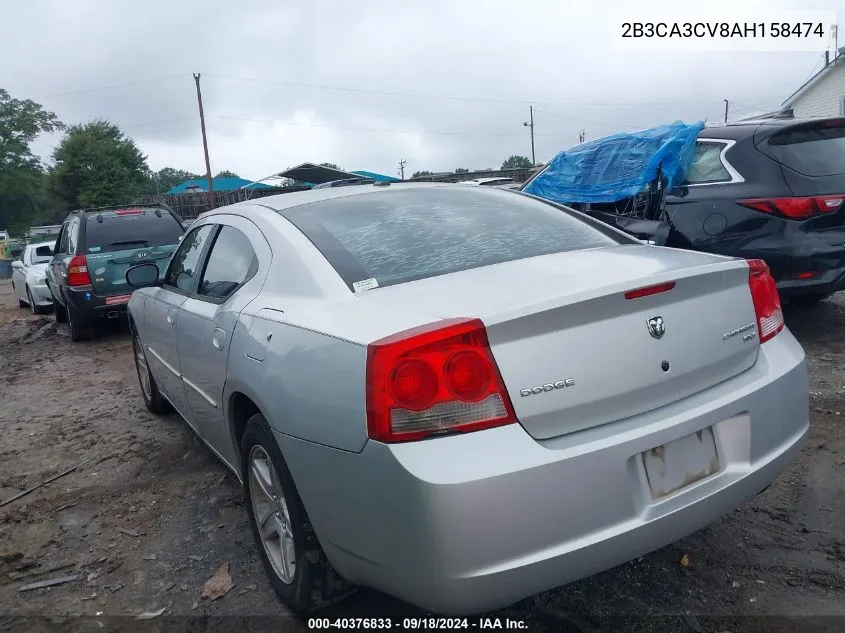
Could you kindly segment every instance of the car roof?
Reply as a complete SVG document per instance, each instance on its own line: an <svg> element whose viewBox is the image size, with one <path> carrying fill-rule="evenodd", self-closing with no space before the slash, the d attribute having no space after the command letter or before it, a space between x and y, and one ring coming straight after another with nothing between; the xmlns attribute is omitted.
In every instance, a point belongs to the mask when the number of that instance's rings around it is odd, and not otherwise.
<svg viewBox="0 0 845 633"><path fill-rule="evenodd" d="M383 183L380 184L368 184L329 188L312 189L308 190L267 196L230 206L221 207L202 214L203 219L211 214L226 213L228 209L244 204L250 204L262 206L275 211L281 211L299 206L321 201L370 193L385 192L400 190L442 188L454 187L453 183L391 183L387 186Z"/></svg>
<svg viewBox="0 0 845 633"><path fill-rule="evenodd" d="M790 118L771 118L739 121L717 124L708 124L699 134L699 138L705 138L739 140L751 137L761 127L773 129L789 127L805 123L818 123L830 119L837 119L841 117L815 118Z"/></svg>

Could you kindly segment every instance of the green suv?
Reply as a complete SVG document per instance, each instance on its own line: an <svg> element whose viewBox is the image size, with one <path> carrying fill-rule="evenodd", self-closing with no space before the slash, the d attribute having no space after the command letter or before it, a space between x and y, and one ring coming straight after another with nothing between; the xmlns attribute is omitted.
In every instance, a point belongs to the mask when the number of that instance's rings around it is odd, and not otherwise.
<svg viewBox="0 0 845 633"><path fill-rule="evenodd" d="M185 229L180 218L166 205L137 205L99 208L73 211L65 220L56 241L55 253L46 272L46 281L53 299L56 322L67 322L72 340L76 342L92 338L97 324L103 320L125 317L126 309L132 290L125 280L126 271L133 265L149 262L156 263L160 270L165 270L169 259L183 237Z"/></svg>

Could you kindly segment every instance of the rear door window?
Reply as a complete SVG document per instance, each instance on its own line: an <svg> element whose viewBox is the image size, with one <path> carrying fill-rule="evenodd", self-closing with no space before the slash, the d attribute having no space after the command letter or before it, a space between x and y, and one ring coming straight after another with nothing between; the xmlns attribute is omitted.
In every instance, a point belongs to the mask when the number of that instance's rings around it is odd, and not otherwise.
<svg viewBox="0 0 845 633"><path fill-rule="evenodd" d="M396 284L514 260L567 251L615 245L622 242L587 223L553 206L522 195L486 187L470 188L437 187L399 190L351 196L307 204L283 211L284 215L312 241L351 289L355 290Z"/></svg>
<svg viewBox="0 0 845 633"><path fill-rule="evenodd" d="M717 142L704 142L700 141L696 143L693 158L687 171L686 184L699 184L731 181L731 177L721 160L721 154L725 147L725 143Z"/></svg>
<svg viewBox="0 0 845 633"><path fill-rule="evenodd" d="M85 239L87 253L104 253L177 244L183 233L181 225L169 212L161 210L158 216L153 209L129 210L88 215Z"/></svg>
<svg viewBox="0 0 845 633"><path fill-rule="evenodd" d="M845 173L845 122L837 121L822 121L809 125L805 125L795 128L791 128L771 136L759 149L787 167L802 174L815 177L834 175Z"/></svg>

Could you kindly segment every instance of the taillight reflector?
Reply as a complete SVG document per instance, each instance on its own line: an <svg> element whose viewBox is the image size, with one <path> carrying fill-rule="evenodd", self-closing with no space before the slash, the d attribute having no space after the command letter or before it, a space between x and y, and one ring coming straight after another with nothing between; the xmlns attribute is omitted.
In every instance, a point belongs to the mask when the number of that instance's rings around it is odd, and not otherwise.
<svg viewBox="0 0 845 633"><path fill-rule="evenodd" d="M822 273L817 271L809 271L793 274L791 277L795 279L802 279L800 280L808 279L812 279L821 276Z"/></svg>
<svg viewBox="0 0 845 633"><path fill-rule="evenodd" d="M90 285L91 282L87 267L87 258L83 255L78 255L71 258L68 266L67 277L67 286L77 286Z"/></svg>
<svg viewBox="0 0 845 633"><path fill-rule="evenodd" d="M791 219L807 219L814 216L828 214L838 211L845 200L845 195L829 195L825 196L801 197L767 198L745 199L737 200L737 204L756 210L773 214L779 214Z"/></svg>
<svg viewBox="0 0 845 633"><path fill-rule="evenodd" d="M776 283L770 272L768 265L762 260L758 259L748 260L749 268L749 285L755 310L760 344L764 343L779 333L784 327L784 319Z"/></svg>
<svg viewBox="0 0 845 633"><path fill-rule="evenodd" d="M670 291L675 287L676 282L674 281L654 285L628 291L624 295L626 299L634 299Z"/></svg>
<svg viewBox="0 0 845 633"><path fill-rule="evenodd" d="M367 363L367 421L369 438L384 442L400 442L418 440L440 433L474 431L514 423L517 417L492 354L484 325L479 319L452 319L419 327L384 338L369 345Z"/></svg>

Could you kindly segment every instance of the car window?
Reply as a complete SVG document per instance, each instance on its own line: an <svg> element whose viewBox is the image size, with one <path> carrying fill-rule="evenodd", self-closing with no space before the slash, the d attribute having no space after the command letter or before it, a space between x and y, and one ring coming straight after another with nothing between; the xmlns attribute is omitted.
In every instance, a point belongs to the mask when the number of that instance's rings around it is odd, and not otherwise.
<svg viewBox="0 0 845 633"><path fill-rule="evenodd" d="M53 248L49 245L39 245L31 247L30 252L30 256L31 264L47 263L51 260L53 253Z"/></svg>
<svg viewBox="0 0 845 633"><path fill-rule="evenodd" d="M214 225L207 224L193 229L182 241L172 258L164 280L164 284L189 292L193 291L198 272L198 267L203 249L212 231Z"/></svg>
<svg viewBox="0 0 845 633"><path fill-rule="evenodd" d="M224 299L231 295L236 289L253 275L257 269L257 257L248 238L241 231L229 226L223 226L215 239L208 257L206 266L199 287L198 294L214 299Z"/></svg>
<svg viewBox="0 0 845 633"><path fill-rule="evenodd" d="M79 234L79 230L80 222L78 218L74 218L70 223L68 230L68 253L72 254L76 254Z"/></svg>
<svg viewBox="0 0 845 633"><path fill-rule="evenodd" d="M788 129L769 138L768 142L761 145L761 150L779 162L793 170L808 176L825 176L845 173L845 126L835 121L821 121L810 126L802 126L797 129Z"/></svg>
<svg viewBox="0 0 845 633"><path fill-rule="evenodd" d="M68 253L69 231L69 223L65 223L62 227L58 243L59 245L58 252L63 253Z"/></svg>
<svg viewBox="0 0 845 633"><path fill-rule="evenodd" d="M89 253L104 253L132 249L174 245L178 243L184 232L178 221L168 212L160 210L157 215L155 209L127 209L118 211L89 215L86 222L85 250Z"/></svg>
<svg viewBox="0 0 845 633"><path fill-rule="evenodd" d="M725 143L707 142L698 142L695 147L694 154L687 172L686 184L696 184L731 181L731 177L721 160L721 153L725 148Z"/></svg>
<svg viewBox="0 0 845 633"><path fill-rule="evenodd" d="M584 221L554 206L526 196L493 188L481 187L463 188L438 187L388 191L315 202L286 210L282 213L310 239L352 290L391 285L504 262L554 253L619 244L620 242Z"/></svg>

